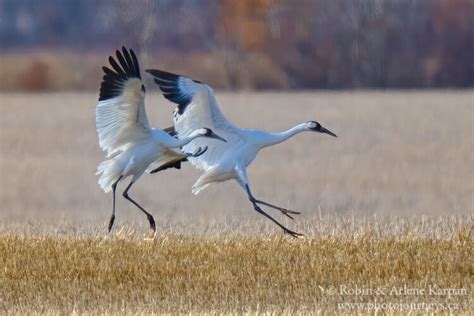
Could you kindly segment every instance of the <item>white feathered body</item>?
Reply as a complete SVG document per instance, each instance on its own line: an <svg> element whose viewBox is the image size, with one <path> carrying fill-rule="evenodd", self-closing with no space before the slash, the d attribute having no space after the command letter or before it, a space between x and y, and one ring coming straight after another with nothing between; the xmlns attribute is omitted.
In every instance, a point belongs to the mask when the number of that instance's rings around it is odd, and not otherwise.
<svg viewBox="0 0 474 316"><path fill-rule="evenodd" d="M260 150L264 148L266 143L272 143L274 140L273 134L263 131L255 129L245 129L235 128L232 132L235 141L232 146L228 146L226 150L223 150L219 159L216 159L215 163L204 170L205 172L197 181L193 186L193 193L197 194L205 188L211 183L216 182L221 182L233 179L240 183L242 175L238 173L238 170L244 171L256 158ZM212 148L210 143L206 143L207 139L203 141L201 138L199 146L208 146ZM195 162L201 157L188 159L194 165L199 165L199 162ZM223 137L231 138L231 135L226 134L225 130L218 130L220 134L227 135ZM189 145L188 149L191 150L197 145L193 143ZM227 144L218 144L218 146L224 146Z"/></svg>
<svg viewBox="0 0 474 316"><path fill-rule="evenodd" d="M101 187L105 192L109 192L113 184L121 177L124 179L132 174L135 178L139 178L142 174L174 159L180 160L183 156L179 149L175 150L168 147L175 139L162 130L156 129L152 129L152 137L137 143L131 143L127 146L124 146L124 150L115 156L100 163L96 173L101 175L98 182Z"/></svg>
<svg viewBox="0 0 474 316"><path fill-rule="evenodd" d="M192 152L201 147L208 147L208 151L198 157L188 159L195 167L204 171L202 175L193 186L193 192L197 194L213 182L220 182L235 179L242 185L247 182L246 167L251 164L261 149L267 146L275 144L287 138L285 133L271 133L255 129L242 129L235 126L224 116L218 105L212 87L185 77L158 70L146 70L152 74L167 99L178 104L174 114L174 126L179 138L186 138L199 126L207 126L227 140L225 143L210 139L200 138L184 146L184 151ZM290 135L301 130L300 126L287 134Z"/></svg>
<svg viewBox="0 0 474 316"><path fill-rule="evenodd" d="M100 175L98 183L105 192L111 191L113 185L120 177L124 179L131 175L135 176L133 181L139 178L148 168L157 167L167 162L182 159L183 154L178 148L174 149L168 147L176 147L177 139L160 129L150 127L147 117L144 104L145 92L141 89L142 85L140 78L131 78L121 84L121 94L116 97L99 101L96 107L96 127L98 134L100 147L107 152L107 157L112 157L99 164L96 175Z"/></svg>
<svg viewBox="0 0 474 316"><path fill-rule="evenodd" d="M302 235L288 229L262 210L259 204L267 206L278 210L293 220L292 214L300 214L257 199L251 193L246 169L253 161L262 148L280 143L301 132L311 130L329 133L333 136L337 136L324 128L318 123L313 121L300 124L280 133L274 133L253 129L242 129L235 126L225 118L218 105L211 87L201 82L175 74L155 69L150 69L146 71L151 74L166 98L177 105L174 114L174 127L179 139L184 139L190 136L193 130L199 126L205 126L225 138L226 142L219 142L209 139L198 139L182 147L185 151L192 152L199 148L209 148L206 152L198 156L187 158L193 166L203 171L203 173L193 186L192 193L197 194L212 183L235 179L246 192L255 210L268 218L293 237L298 237Z"/></svg>
<svg viewBox="0 0 474 316"><path fill-rule="evenodd" d="M275 144L287 138L285 133L271 133L260 130L238 128L225 117L218 106L213 90L210 86L188 78L158 70L146 70L154 76L156 82L167 99L178 104L174 114L174 126L179 138L186 138L199 126L207 126L228 141L224 143L209 139L200 138L184 146L184 151L193 152L198 148L208 147L207 151L198 157L188 158L192 165L204 172L193 186L193 193L197 194L213 182L220 182L235 179L243 186L247 182L246 167L250 165L262 148ZM288 135L292 134L296 130L288 132Z"/></svg>
<svg viewBox="0 0 474 316"><path fill-rule="evenodd" d="M145 108L145 97L146 89L142 81L138 60L133 50L123 47L122 51L116 50L116 58L109 56L110 68L106 66L102 67L104 74L100 89L99 98L96 108L96 128L101 149L107 153L107 159L99 164L97 168L98 182L101 188L106 192L112 191L113 201L112 213L108 228L110 233L115 217L115 196L117 185L128 177L133 177L123 192L123 197L132 203L146 214L151 229L156 233L156 226L153 216L129 196L128 192L132 185L146 172L153 173L170 168L180 169L182 163L189 157L197 157L205 152L207 148L197 148L191 153L182 152L181 148L195 139L202 137L215 138L225 142L225 140L208 128L202 126L190 132L186 137L178 139L174 127L169 127L164 130L150 127Z"/></svg>

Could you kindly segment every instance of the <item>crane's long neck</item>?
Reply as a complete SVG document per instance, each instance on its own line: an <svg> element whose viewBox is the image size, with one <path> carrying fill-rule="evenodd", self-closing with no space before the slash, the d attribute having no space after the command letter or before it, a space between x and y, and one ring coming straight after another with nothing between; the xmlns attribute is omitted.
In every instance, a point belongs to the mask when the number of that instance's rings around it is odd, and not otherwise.
<svg viewBox="0 0 474 316"><path fill-rule="evenodd" d="M184 146L196 138L203 136L197 131L194 131L188 136L181 139L177 139L174 147L180 147Z"/></svg>
<svg viewBox="0 0 474 316"><path fill-rule="evenodd" d="M275 145L284 141L306 130L305 124L301 123L285 131L281 132L274 133L268 132L262 140L261 142L261 146L264 147Z"/></svg>

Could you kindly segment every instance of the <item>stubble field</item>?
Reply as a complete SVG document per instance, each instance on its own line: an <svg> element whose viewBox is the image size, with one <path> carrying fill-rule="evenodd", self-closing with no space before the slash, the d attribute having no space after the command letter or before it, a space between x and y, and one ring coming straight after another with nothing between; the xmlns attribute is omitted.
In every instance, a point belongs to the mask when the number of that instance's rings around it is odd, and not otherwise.
<svg viewBox="0 0 474 316"><path fill-rule="evenodd" d="M294 222L272 213L292 229L305 234L303 241L282 235L276 227L254 212L238 185L231 182L212 186L196 197L189 190L199 174L189 166L153 175L145 175L130 193L156 217L158 233L154 241L144 240L148 232L146 218L123 199L118 199L117 222L112 235L105 234L112 198L99 190L94 172L103 155L98 146L94 126L95 94L71 93L43 94L0 94L0 261L0 313L76 313L245 312L307 313L336 310L344 312L382 310L395 313L402 311L448 311L469 313L472 308L473 263L474 129L474 93L470 91L380 92L254 93L219 93L218 98L226 115L239 126L279 131L302 121L317 120L340 137L336 138L306 133L276 147L264 150L249 169L250 186L257 197L303 212ZM170 127L172 105L156 94L147 97L147 107L152 125Z"/></svg>

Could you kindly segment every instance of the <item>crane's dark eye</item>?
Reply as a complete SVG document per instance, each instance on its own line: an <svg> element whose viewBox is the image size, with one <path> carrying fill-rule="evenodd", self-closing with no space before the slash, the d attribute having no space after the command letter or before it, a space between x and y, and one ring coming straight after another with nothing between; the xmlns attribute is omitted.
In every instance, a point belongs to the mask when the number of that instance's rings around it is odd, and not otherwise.
<svg viewBox="0 0 474 316"><path fill-rule="evenodd" d="M208 136L212 135L212 131L208 128L205 128L206 132L205 135Z"/></svg>
<svg viewBox="0 0 474 316"><path fill-rule="evenodd" d="M321 126L321 124L320 123L315 121L311 121L310 124L310 129L316 131L320 130Z"/></svg>

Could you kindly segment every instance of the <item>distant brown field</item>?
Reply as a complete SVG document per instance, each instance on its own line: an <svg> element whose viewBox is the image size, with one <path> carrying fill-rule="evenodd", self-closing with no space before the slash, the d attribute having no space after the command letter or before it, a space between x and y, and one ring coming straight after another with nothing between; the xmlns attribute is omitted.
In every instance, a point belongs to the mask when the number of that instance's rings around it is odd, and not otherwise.
<svg viewBox="0 0 474 316"><path fill-rule="evenodd" d="M474 93L470 91L436 91L432 92L380 92L260 93L219 93L218 98L227 116L240 127L258 127L270 130L282 130L302 121L317 120L337 134L338 139L306 132L289 141L261 152L249 169L250 182L255 195L302 212L303 216L292 226L303 225L304 219L322 215L387 216L425 215L430 216L472 214L474 190ZM99 149L95 128L94 109L97 98L95 94L61 93L57 94L0 94L0 167L1 173L0 218L2 222L18 223L33 222L56 223L60 220L76 223L86 221L105 224L111 208L111 196L104 194L96 183L95 168L105 155ZM130 193L155 215L161 225L187 222L208 223L250 219L260 223L267 222L253 211L240 187L234 181L212 186L194 197L190 189L200 173L187 164L181 171L170 170L154 175L145 175ZM152 124L163 128L171 125L173 105L156 94L147 97L147 106ZM119 198L118 207L118 223L129 225L131 220L145 224L147 220L129 203Z"/></svg>
<svg viewBox="0 0 474 316"><path fill-rule="evenodd" d="M294 221L279 218L292 229L305 234L306 240L290 240L273 225L254 212L241 189L233 182L214 185L197 196L191 195L191 186L200 174L190 166L143 177L130 193L156 217L158 232L157 240L150 242L142 240L147 231L147 222L139 211L122 199L118 199L117 224L111 236L106 235L106 225L111 209L111 196L103 193L97 184L94 168L105 157L98 147L94 124L95 94L68 93L48 94L0 94L0 249L1 257L0 284L0 313L70 313L74 311L90 313L189 311L220 313L228 311L310 312L334 309L349 298L324 294L328 288L346 285L364 287L393 286L425 287L432 283L444 288L467 288L469 297L403 297L402 302L454 302L466 310L472 300L472 239L474 200L474 91L394 91L386 92L249 93L219 93L218 98L227 116L239 126L281 130L301 121L317 120L340 136L336 138L306 133L276 147L264 150L249 169L250 182L256 196L302 212ZM146 98L152 124L161 127L171 126L173 106L156 93ZM377 296L357 297L371 303Z"/></svg>

